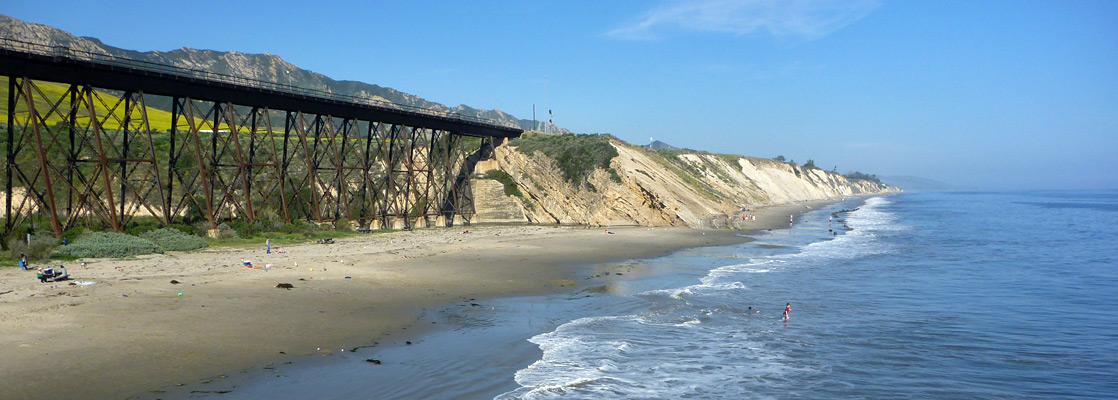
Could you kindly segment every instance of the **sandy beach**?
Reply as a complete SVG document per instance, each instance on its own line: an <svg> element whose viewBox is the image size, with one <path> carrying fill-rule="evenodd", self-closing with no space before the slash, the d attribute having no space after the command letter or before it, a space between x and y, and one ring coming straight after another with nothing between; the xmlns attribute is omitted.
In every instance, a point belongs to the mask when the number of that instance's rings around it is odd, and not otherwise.
<svg viewBox="0 0 1118 400"><path fill-rule="evenodd" d="M338 240L336 244L273 244L285 247L286 254L264 254L263 239L259 247L206 249L201 251L147 256L124 260L88 260L85 269L77 261L64 263L73 279L57 283L39 283L32 272L9 267L0 270L0 399L82 398L126 398L160 388L207 379L269 363L364 345L391 335L410 334L434 328L415 324L421 309L474 299L567 291L593 282L584 265L629 259L654 257L684 248L730 244L747 240L740 232L641 227L607 228L478 225L365 235ZM788 227L788 216L815 208L820 202L769 207L756 211L755 229ZM241 260L250 260L258 269L243 268ZM276 288L279 283L291 283L292 289Z"/></svg>

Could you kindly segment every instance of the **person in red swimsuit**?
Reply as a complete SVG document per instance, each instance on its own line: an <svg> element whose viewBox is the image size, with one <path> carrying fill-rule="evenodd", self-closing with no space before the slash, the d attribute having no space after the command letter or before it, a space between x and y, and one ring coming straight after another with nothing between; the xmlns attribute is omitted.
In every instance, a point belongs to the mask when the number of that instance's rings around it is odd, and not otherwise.
<svg viewBox="0 0 1118 400"><path fill-rule="evenodd" d="M784 320L788 320L789 318L790 307L790 303L788 303L787 302L786 307L783 313L782 319Z"/></svg>

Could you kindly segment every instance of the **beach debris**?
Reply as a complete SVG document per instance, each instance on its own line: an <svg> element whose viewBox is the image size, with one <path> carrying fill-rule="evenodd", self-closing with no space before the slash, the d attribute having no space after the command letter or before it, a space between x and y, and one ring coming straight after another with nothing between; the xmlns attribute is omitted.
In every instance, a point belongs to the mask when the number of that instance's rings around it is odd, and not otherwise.
<svg viewBox="0 0 1118 400"><path fill-rule="evenodd" d="M176 280L172 279L170 282L170 284L179 284L182 283Z"/></svg>
<svg viewBox="0 0 1118 400"><path fill-rule="evenodd" d="M181 297L183 294L184 293L181 292L177 293L177 296Z"/></svg>
<svg viewBox="0 0 1118 400"><path fill-rule="evenodd" d="M276 285L276 288L281 288L290 290L291 289L295 287L292 284L288 283L280 283Z"/></svg>
<svg viewBox="0 0 1118 400"><path fill-rule="evenodd" d="M353 279L349 276L347 276L343 279Z"/></svg>
<svg viewBox="0 0 1118 400"><path fill-rule="evenodd" d="M376 365L380 365L382 364L381 360L373 359L366 359L365 361Z"/></svg>

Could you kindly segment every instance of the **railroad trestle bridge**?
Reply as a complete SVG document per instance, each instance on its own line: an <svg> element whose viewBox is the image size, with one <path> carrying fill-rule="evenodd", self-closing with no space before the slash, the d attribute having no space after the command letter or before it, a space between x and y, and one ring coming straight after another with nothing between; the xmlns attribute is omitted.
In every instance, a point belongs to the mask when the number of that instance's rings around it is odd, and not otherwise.
<svg viewBox="0 0 1118 400"><path fill-rule="evenodd" d="M469 178L475 163L491 155L493 142L521 135L522 129L481 119L196 70L190 70L67 48L0 39L0 78L6 79L4 146L4 236L48 227L57 238L74 226L94 226L121 231L137 216L157 218L164 226L183 221L205 220L211 229L229 219L352 223L356 229L406 228L467 223L475 216Z"/></svg>

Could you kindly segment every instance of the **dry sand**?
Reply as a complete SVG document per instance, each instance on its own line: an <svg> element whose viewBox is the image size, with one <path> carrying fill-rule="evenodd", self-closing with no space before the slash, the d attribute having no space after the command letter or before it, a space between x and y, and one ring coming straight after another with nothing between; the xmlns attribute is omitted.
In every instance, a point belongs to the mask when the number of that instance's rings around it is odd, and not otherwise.
<svg viewBox="0 0 1118 400"><path fill-rule="evenodd" d="M66 263L72 280L56 283L38 283L33 272L10 268L0 269L0 399L95 398L127 398L151 390L205 379L263 364L364 345L393 334L431 328L414 326L421 309L476 298L523 295L575 289L586 281L584 265L657 256L683 248L729 244L747 240L731 231L706 231L683 228L607 228L599 228L477 225L468 227L423 230L351 237L329 244L284 245L288 253L264 255L263 245L251 248L225 248L147 256L125 260L87 260L87 268L80 268L77 261ZM819 203L756 209L758 229L787 227L789 214L803 212ZM273 265L266 269L243 268L243 258L258 266ZM277 283L292 283L294 289L278 289ZM88 285L68 285L72 282L93 282Z"/></svg>

